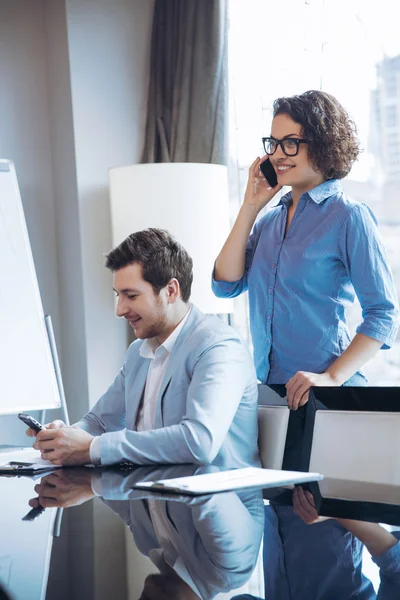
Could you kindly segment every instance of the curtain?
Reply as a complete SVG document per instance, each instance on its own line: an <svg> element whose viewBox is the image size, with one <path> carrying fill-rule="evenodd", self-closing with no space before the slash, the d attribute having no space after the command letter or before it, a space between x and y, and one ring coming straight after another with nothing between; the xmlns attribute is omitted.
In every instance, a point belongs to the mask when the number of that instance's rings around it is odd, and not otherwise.
<svg viewBox="0 0 400 600"><path fill-rule="evenodd" d="M227 48L227 0L156 0L153 21L148 109L143 162L197 162L223 164L228 164L227 134L228 123Z"/></svg>

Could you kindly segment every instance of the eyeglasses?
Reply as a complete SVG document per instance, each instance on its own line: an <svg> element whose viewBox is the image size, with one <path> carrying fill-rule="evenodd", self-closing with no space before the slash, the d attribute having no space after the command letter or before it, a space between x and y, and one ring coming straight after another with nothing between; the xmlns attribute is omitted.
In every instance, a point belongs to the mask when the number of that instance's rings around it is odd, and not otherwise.
<svg viewBox="0 0 400 600"><path fill-rule="evenodd" d="M287 156L296 156L299 151L299 145L302 143L308 143L307 139L289 138L285 138L281 140L278 140L272 137L263 137L262 140L265 152L271 157L276 151L279 144L283 152Z"/></svg>

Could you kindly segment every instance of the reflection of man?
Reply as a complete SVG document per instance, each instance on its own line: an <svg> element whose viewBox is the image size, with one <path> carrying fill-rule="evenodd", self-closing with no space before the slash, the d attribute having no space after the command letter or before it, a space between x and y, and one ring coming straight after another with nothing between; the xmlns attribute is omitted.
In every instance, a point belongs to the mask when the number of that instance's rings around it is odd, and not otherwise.
<svg viewBox="0 0 400 600"><path fill-rule="evenodd" d="M198 595L175 571L166 564L163 573L155 573L150 575L146 578L143 590L139 600L171 600L172 598L175 600L202 600L201 596Z"/></svg>
<svg viewBox="0 0 400 600"><path fill-rule="evenodd" d="M224 493L193 498L173 495L155 494L133 488L135 482L188 476L218 471L215 466L199 467L192 465L158 467L138 467L128 474L115 470L70 469L57 471L43 478L35 487L38 497L30 501L30 506L71 506L80 504L96 494L125 521L132 531L135 543L142 554L148 556L160 571L146 578L141 599L211 600L217 593L236 590L248 582L257 563L264 525L264 510L261 491L250 491L238 493Z"/></svg>
<svg viewBox="0 0 400 600"><path fill-rule="evenodd" d="M257 562L263 532L264 510L261 491L250 491L238 493L226 493L197 497L169 496L164 500L165 495L152 495L139 490L129 490L135 481L173 478L219 470L215 467L196 467L184 465L176 467L161 468L146 473L141 469L134 471L122 485L126 492L123 496L138 499L129 501L105 500L116 495L116 474L105 472L93 488L101 490L106 503L121 516L131 529L137 548L153 562L161 573L150 575L146 580L141 598L148 600L176 599L189 600L195 599L210 600L219 593L237 590L249 580Z"/></svg>
<svg viewBox="0 0 400 600"><path fill-rule="evenodd" d="M106 265L114 273L114 288L118 298L117 315L125 318L131 325L138 339L128 349L125 363L111 386L89 413L73 427L66 427L58 420L37 435L34 447L42 452L43 457L58 465L74 465L90 463L108 465L126 460L138 464L165 463L189 463L240 466L258 466L257 433L257 382L250 354L234 331L215 316L206 316L189 303L192 280L192 261L185 250L164 230L148 229L131 235L108 255Z"/></svg>

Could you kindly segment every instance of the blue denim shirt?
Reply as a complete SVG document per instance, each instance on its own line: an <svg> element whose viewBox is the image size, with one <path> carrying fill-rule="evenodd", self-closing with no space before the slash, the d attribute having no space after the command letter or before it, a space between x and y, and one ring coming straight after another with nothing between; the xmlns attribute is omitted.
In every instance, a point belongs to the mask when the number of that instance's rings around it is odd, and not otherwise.
<svg viewBox="0 0 400 600"><path fill-rule="evenodd" d="M356 331L382 342L382 348L389 348L394 342L398 325L398 302L394 283L375 218L371 210L364 204L352 201L345 195L338 180L329 180L302 195L289 228L285 236L288 208L292 203L291 191L286 195L256 223L247 243L244 275L240 280L232 282L218 281L213 277L212 285L214 293L220 297L235 297L248 289L250 310L250 324L254 350L254 358L259 380L264 383L285 383L299 370L321 373L345 350L351 341L346 320L346 308L353 303L356 293L362 308L363 320Z"/></svg>
<svg viewBox="0 0 400 600"><path fill-rule="evenodd" d="M293 560L285 556L285 548L278 534L272 540L267 537L264 538L264 563L265 599L277 600L398 600L400 596L400 542L373 560L379 567L380 582L379 589L376 595L372 584L362 572L361 544L354 538L355 548L351 542L352 536L348 533L334 539L331 536L324 538L318 524L305 526L314 529L310 531L313 536L321 532L320 543L313 552L312 544L307 543L307 550L304 549L304 536L298 539L298 551ZM236 595L232 600L262 600L248 594ZM271 550L277 554L274 558L268 555L268 544L271 544ZM392 534L399 539L400 532L396 531ZM292 543L292 548L296 549L296 544ZM265 544L267 544L267 552L265 552ZM324 540L327 546L324 550Z"/></svg>

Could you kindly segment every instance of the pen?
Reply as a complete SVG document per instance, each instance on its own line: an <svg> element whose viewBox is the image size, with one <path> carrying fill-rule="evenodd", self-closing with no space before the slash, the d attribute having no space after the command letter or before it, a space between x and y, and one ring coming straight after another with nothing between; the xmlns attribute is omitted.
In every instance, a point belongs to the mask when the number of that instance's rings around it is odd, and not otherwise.
<svg viewBox="0 0 400 600"><path fill-rule="evenodd" d="M11 461L10 461L8 464L11 466L11 465L20 466L32 466L32 463L30 462Z"/></svg>

